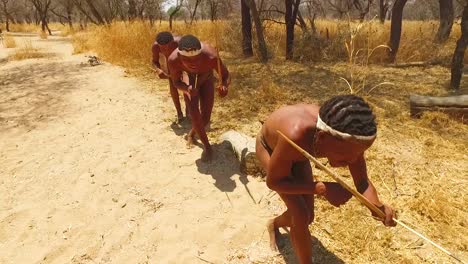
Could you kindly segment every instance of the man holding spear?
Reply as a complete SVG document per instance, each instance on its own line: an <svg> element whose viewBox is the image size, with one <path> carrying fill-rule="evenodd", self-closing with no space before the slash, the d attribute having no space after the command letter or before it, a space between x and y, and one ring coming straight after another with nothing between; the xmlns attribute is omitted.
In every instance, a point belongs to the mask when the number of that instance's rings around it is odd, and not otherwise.
<svg viewBox="0 0 468 264"><path fill-rule="evenodd" d="M270 245L273 250L277 250L276 236L280 227L290 226L290 233L293 246L300 263L312 263L311 238L308 226L314 219L314 194L322 195L333 205L337 207L347 202L353 195L338 183L314 181L309 160L288 142L286 137L316 157L326 157L332 167L348 166L357 190L371 203L381 210L382 214L377 214L371 211L374 216L383 216L382 221L387 226L395 226L393 209L380 201L376 190L367 175L366 162L363 154L374 142L377 130L374 115L367 103L362 98L352 95L345 95L332 98L325 102L322 106L301 104L281 108L272 113L265 122L257 137L256 154L267 174L266 181L268 187L277 192L288 208L283 214L269 221L268 226L270 237ZM282 138L281 133L287 136Z"/></svg>
<svg viewBox="0 0 468 264"><path fill-rule="evenodd" d="M217 50L205 43L201 43L194 35L185 35L180 39L178 48L170 56L168 60L168 65L170 74L176 88L184 92L189 98L189 109L192 122L192 128L187 136L188 144L191 145L194 140L195 133L197 133L205 148L205 150L202 155L202 159L206 161L212 159L212 149L207 137L205 128L209 125L214 101L214 80L213 71L217 71L220 80L217 89L220 97L224 97L227 95L230 82L229 72L219 57ZM189 75L189 84L184 83L181 78L184 71Z"/></svg>

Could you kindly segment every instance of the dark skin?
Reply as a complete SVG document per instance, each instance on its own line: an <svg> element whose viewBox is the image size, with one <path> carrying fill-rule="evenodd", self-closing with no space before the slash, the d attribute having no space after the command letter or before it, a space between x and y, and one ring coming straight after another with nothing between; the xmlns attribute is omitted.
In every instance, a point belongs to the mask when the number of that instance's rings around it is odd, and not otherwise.
<svg viewBox="0 0 468 264"><path fill-rule="evenodd" d="M267 173L266 182L268 187L277 192L287 207L287 211L281 215L269 221L267 226L270 236L270 247L277 252L276 237L280 227L290 227L290 233L293 246L300 263L312 263L311 238L308 226L314 219L314 194L323 195L333 206L339 206L347 202L351 198L352 194L335 182L317 182L313 179L311 166L309 161L276 132L278 130L315 157L326 157L332 167L340 167L347 166L352 176L355 186L361 186L364 182L368 182L368 188L362 193L369 201L382 208L386 216L383 222L386 226L395 226L393 209L380 201L375 188L368 178L364 153L374 142L364 145L360 143L350 142L335 137L323 131L315 129L320 106L314 105L299 104L278 109L270 115L264 124L261 131L267 143L273 150L271 156L260 142L260 137L257 135L256 154Z"/></svg>
<svg viewBox="0 0 468 264"><path fill-rule="evenodd" d="M154 42L152 46L152 62L153 66L156 71L156 75L161 79L168 79L169 83L171 97L177 112L177 118L179 123L183 119L183 115L179 98L179 93L173 82L170 78L169 74L168 69L162 69L162 66L159 61L161 53L166 59L171 55L173 51L177 49L180 38L179 36L174 36L174 40L164 45ZM184 93L184 99L186 107L186 116L189 117L188 102L188 98Z"/></svg>
<svg viewBox="0 0 468 264"><path fill-rule="evenodd" d="M175 87L183 92L189 97L189 109L192 121L192 128L187 137L189 147L193 142L195 133L197 134L204 146L205 150L202 156L202 160L211 160L213 152L207 137L205 127L209 125L214 101L214 80L213 71L218 72L218 76L222 76L222 81L217 88L220 97L224 97L227 95L230 78L228 70L218 57L215 49L207 44L203 44L201 53L195 56L189 57L181 55L176 49L171 55L168 60L168 65L171 74L171 78L174 82ZM184 71L189 74L189 84L185 83L181 79ZM218 58L221 65L221 73L218 69Z"/></svg>

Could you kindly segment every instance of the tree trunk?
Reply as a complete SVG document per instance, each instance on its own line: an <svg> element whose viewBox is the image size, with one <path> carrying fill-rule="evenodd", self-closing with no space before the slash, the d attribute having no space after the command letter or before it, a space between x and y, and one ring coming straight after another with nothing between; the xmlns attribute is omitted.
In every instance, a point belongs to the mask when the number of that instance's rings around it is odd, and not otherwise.
<svg viewBox="0 0 468 264"><path fill-rule="evenodd" d="M379 18L381 23L383 24L385 22L386 16L388 9L388 2L387 4L386 0L379 0Z"/></svg>
<svg viewBox="0 0 468 264"><path fill-rule="evenodd" d="M201 1L202 0L196 0L194 9L192 14L191 15L191 19L190 24L192 24L195 18L197 9Z"/></svg>
<svg viewBox="0 0 468 264"><path fill-rule="evenodd" d="M50 36L51 34L52 36L52 33L49 27L48 28L48 24L46 16L43 16L41 19L41 26L42 32L46 32L46 29Z"/></svg>
<svg viewBox="0 0 468 264"><path fill-rule="evenodd" d="M293 58L294 32L295 21L290 21L292 20L293 6L293 0L285 0L285 13L286 33L286 52L285 56L287 60L291 59Z"/></svg>
<svg viewBox="0 0 468 264"><path fill-rule="evenodd" d="M355 7L359 12L359 18L361 23L363 22L367 14L369 13L370 9L370 5L372 4L373 0L367 0L367 5L368 6L364 7L359 0L354 0L353 3L353 4Z"/></svg>
<svg viewBox="0 0 468 264"><path fill-rule="evenodd" d="M308 31L307 24L304 19L300 11L298 11L297 15L297 19L301 27L301 29L303 32L304 33Z"/></svg>
<svg viewBox="0 0 468 264"><path fill-rule="evenodd" d="M252 21L249 7L248 6L245 2L244 0L241 0L241 6L242 22L242 26L243 48L243 53L244 57L252 57L253 55L252 40Z"/></svg>
<svg viewBox="0 0 468 264"><path fill-rule="evenodd" d="M439 0L440 12L440 23L439 28L434 41L437 43L442 43L446 41L449 37L453 24L454 17L453 0Z"/></svg>
<svg viewBox="0 0 468 264"><path fill-rule="evenodd" d="M92 23L94 24L98 24L98 22L93 19L87 11L86 13L86 11L81 4L79 4L76 2L74 2L76 6L86 18L87 19Z"/></svg>
<svg viewBox="0 0 468 264"><path fill-rule="evenodd" d="M128 16L129 20L133 20L136 16L137 11L136 10L136 5L135 0L128 0L128 5L129 7L128 12Z"/></svg>
<svg viewBox="0 0 468 264"><path fill-rule="evenodd" d="M390 41L389 45L390 49L388 53L388 62L393 63L396 61L396 57L400 43L401 34L402 26L402 22L403 10L407 0L396 0L393 7L392 12L391 24Z"/></svg>
<svg viewBox="0 0 468 264"><path fill-rule="evenodd" d="M72 15L72 10L68 9L67 10L67 18L70 29L73 29L73 24L72 20L73 22Z"/></svg>
<svg viewBox="0 0 468 264"><path fill-rule="evenodd" d="M5 18L6 22L5 20L6 26L6 31L9 32L10 30L10 24L9 13L7 7L7 3L6 1L2 1L3 5L3 11Z"/></svg>
<svg viewBox="0 0 468 264"><path fill-rule="evenodd" d="M451 78L451 88L457 90L459 89L464 66L463 63L464 56L467 44L468 44L468 3L464 9L462 18L461 27L462 34L460 38L457 42L452 61Z"/></svg>
<svg viewBox="0 0 468 264"><path fill-rule="evenodd" d="M52 34L51 30L48 25L48 24L47 20L45 25L48 32L51 37L52 35Z"/></svg>
<svg viewBox="0 0 468 264"><path fill-rule="evenodd" d="M268 61L268 57L267 48L263 32L263 29L260 17L258 10L256 6L255 0L244 0L245 2L249 7L255 26L260 55L260 58L262 62L266 62Z"/></svg>
<svg viewBox="0 0 468 264"><path fill-rule="evenodd" d="M296 22L299 7L300 1L301 0L285 0L286 9L285 13L286 31L286 59L289 60L293 59L294 37L294 30Z"/></svg>

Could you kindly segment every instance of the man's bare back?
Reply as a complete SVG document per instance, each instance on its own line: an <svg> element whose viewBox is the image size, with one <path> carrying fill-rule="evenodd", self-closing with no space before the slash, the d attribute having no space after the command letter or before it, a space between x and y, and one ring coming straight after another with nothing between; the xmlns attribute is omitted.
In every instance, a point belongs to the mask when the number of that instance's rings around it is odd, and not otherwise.
<svg viewBox="0 0 468 264"><path fill-rule="evenodd" d="M256 150L257 156L267 173L266 182L268 187L277 192L288 208L283 214L269 221L267 225L272 249L276 250L276 238L279 227L286 226L291 228L291 239L300 263L311 263L311 241L308 226L314 220L314 194L323 195L332 205L339 206L345 203L351 198L351 194L337 183L315 181L309 161L277 133L278 130L315 157L324 157L328 159L331 166L337 167L348 166L356 187L367 199L381 208L386 215L385 224L389 226L394 226L392 208L382 204L378 198L376 190L367 176L367 172L364 153L373 143L376 133L376 127L372 112L368 106L361 98L352 95L332 98L322 106L301 104L284 107L273 112L266 121L257 137ZM328 123L336 128L329 127Z"/></svg>

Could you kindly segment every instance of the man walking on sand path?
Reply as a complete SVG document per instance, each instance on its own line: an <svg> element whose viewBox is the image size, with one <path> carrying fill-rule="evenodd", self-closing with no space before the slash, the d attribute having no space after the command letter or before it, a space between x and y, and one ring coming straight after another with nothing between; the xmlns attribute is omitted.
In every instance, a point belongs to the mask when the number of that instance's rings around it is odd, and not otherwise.
<svg viewBox="0 0 468 264"><path fill-rule="evenodd" d="M192 128L187 137L189 146L193 143L195 134L197 133L205 148L201 159L205 161L212 159L212 149L207 136L205 128L209 125L214 101L214 80L213 71L216 70L221 80L217 89L220 97L225 97L228 92L228 87L230 83L230 77L229 72L218 56L216 50L207 44L200 42L194 35L185 35L180 39L178 48L170 56L168 60L168 66L170 74L176 88L184 92L189 98L189 109L192 122ZM181 79L183 71L189 75L189 84L184 83Z"/></svg>
<svg viewBox="0 0 468 264"><path fill-rule="evenodd" d="M152 63L157 75L161 79L169 79L169 84L171 97L177 112L177 122L180 123L184 117L181 108L178 91L174 84L173 80L171 80L169 71L167 65L167 60L172 52L177 49L180 38L179 36L175 36L169 32L165 31L157 34L156 39L152 46ZM186 107L186 117L189 117L188 103L187 102L188 98L184 93L184 99Z"/></svg>
<svg viewBox="0 0 468 264"><path fill-rule="evenodd" d="M353 195L336 182L314 182L312 169L309 160L306 158L277 133L278 130L315 157L326 157L332 167L348 167L357 190L378 207L386 214L383 223L387 226L395 226L393 209L380 201L376 190L367 175L366 162L363 154L373 143L376 137L377 128L374 115L368 104L362 98L352 95L344 95L331 98L321 106L302 104L283 107L275 111L267 118L256 139L256 154L267 174L266 183L269 188L277 192L288 208L283 214L270 220L267 226L270 237L270 245L273 250L278 250L276 240L280 227L290 226L290 235L293 247L300 263L312 263L312 254L311 235L307 226L314 221L314 194L322 195L333 205L338 207L347 202Z"/></svg>

